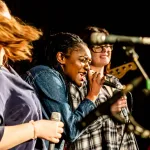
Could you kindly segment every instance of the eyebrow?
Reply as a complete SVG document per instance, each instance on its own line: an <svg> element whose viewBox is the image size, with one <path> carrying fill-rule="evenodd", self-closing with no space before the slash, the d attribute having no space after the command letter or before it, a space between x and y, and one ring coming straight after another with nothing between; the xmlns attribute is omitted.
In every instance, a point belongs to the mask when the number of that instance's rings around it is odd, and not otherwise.
<svg viewBox="0 0 150 150"><path fill-rule="evenodd" d="M88 58L91 62L92 59L87 56L78 56L81 58L82 57L88 60Z"/></svg>

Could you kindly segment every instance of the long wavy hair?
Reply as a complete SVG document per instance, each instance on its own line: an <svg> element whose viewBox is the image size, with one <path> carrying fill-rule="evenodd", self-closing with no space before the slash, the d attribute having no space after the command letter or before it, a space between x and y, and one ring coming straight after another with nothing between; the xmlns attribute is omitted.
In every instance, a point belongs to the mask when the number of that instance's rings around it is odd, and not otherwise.
<svg viewBox="0 0 150 150"><path fill-rule="evenodd" d="M11 15L9 10L5 3L1 0L0 1L0 47L4 47L3 48L5 51L5 61L6 63L8 59L12 60L13 62L17 61L26 60L32 60L32 50L33 46L32 42L39 39L42 34L42 32L39 28L38 30L37 28L27 24L20 19ZM5 13L9 13L11 17L12 18L7 18L5 15Z"/></svg>

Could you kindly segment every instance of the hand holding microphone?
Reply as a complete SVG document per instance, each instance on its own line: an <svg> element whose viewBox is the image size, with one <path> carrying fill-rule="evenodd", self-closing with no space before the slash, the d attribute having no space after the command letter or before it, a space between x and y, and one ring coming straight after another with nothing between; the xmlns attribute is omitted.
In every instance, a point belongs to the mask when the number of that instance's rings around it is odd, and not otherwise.
<svg viewBox="0 0 150 150"><path fill-rule="evenodd" d="M96 100L97 97L99 93L102 86L105 85L109 86L113 88L118 88L116 84L106 80L106 76L102 76L100 73L96 72L93 70L89 70L88 73L88 79L89 83L88 81L89 85L88 90L88 94L86 98L90 99L91 100Z"/></svg>
<svg viewBox="0 0 150 150"><path fill-rule="evenodd" d="M117 100L114 104L112 104L111 108L111 112L115 117L116 115L117 114L121 112L123 116L122 115L123 119L124 117L125 123L128 123L129 120L127 108L127 97L126 96L122 96L121 98Z"/></svg>
<svg viewBox="0 0 150 150"><path fill-rule="evenodd" d="M118 116L116 115L121 114L121 117L124 119L125 123L128 123L129 119L128 115L127 102L127 97L125 96L120 97L122 98L118 98L118 99L110 108L110 110L113 115L114 116ZM118 90L122 90L120 89L119 89L117 85L114 83L106 80L106 76L100 77L100 73L98 77L98 73L97 73L93 70L91 70L91 80L92 78L91 82L93 83L95 80L98 86L99 83L101 86L104 85L109 86L113 88L117 88ZM98 80L100 81L97 81Z"/></svg>
<svg viewBox="0 0 150 150"><path fill-rule="evenodd" d="M99 72L95 72L94 70L89 70L88 73L88 93L86 97L87 98L93 101L96 100L96 99L99 94L99 93L104 81L104 79Z"/></svg>
<svg viewBox="0 0 150 150"><path fill-rule="evenodd" d="M34 121L32 120L28 123L32 126L33 130L33 139L38 138L36 137L40 138L45 139L54 143L58 143L60 138L61 138L62 135L61 135L63 132L64 123L60 121L60 122L53 121L49 120L47 120L41 119L43 120Z"/></svg>
<svg viewBox="0 0 150 150"><path fill-rule="evenodd" d="M100 116L102 115L109 114L110 107L114 104L121 98L129 92L131 91L140 84L143 79L143 77L139 76L141 77L138 77L134 79L129 83L126 85L124 89L117 92L113 94L114 95L105 102L100 105L95 109L92 111L80 122L81 128L82 129L86 128L86 127L94 121ZM115 118L124 123L126 122L122 119L118 118ZM125 107L128 105L126 104L121 107Z"/></svg>
<svg viewBox="0 0 150 150"><path fill-rule="evenodd" d="M61 119L61 114L58 112L52 112L51 116L51 120L54 121L58 121L58 123ZM54 150L55 148L55 144L54 143L50 143L49 148L49 150ZM57 132L57 131L56 130L56 132Z"/></svg>

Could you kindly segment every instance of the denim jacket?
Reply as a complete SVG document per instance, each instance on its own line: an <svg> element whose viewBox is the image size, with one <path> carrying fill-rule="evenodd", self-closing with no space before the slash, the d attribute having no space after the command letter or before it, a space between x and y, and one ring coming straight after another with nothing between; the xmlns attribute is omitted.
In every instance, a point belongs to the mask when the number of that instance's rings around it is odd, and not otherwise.
<svg viewBox="0 0 150 150"><path fill-rule="evenodd" d="M72 111L72 110L69 104L69 95L68 91L67 84L62 74L57 71L54 69L47 66L40 65L30 69L23 78L31 85L34 87L41 102L43 109L44 114L45 112L45 117L48 116L50 117L52 112L59 112L61 115L61 121L64 122L64 133L62 137L61 141L65 140L69 142L73 142L79 137L83 130L81 132L80 124L79 122L90 112L95 108L95 104L91 101L87 99L84 99L75 111ZM61 142L59 143L55 145L55 149L60 149Z"/></svg>

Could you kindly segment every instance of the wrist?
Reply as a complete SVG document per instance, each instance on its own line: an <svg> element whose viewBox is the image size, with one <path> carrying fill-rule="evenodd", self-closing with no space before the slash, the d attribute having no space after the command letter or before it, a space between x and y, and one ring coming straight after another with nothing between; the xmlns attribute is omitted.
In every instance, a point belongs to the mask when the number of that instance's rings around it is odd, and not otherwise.
<svg viewBox="0 0 150 150"><path fill-rule="evenodd" d="M89 95L87 95L86 98L92 101L95 101L97 98L97 96Z"/></svg>
<svg viewBox="0 0 150 150"><path fill-rule="evenodd" d="M36 126L34 120L31 120L29 123L32 125L33 129L33 137L32 138L33 140L37 138L37 133Z"/></svg>

